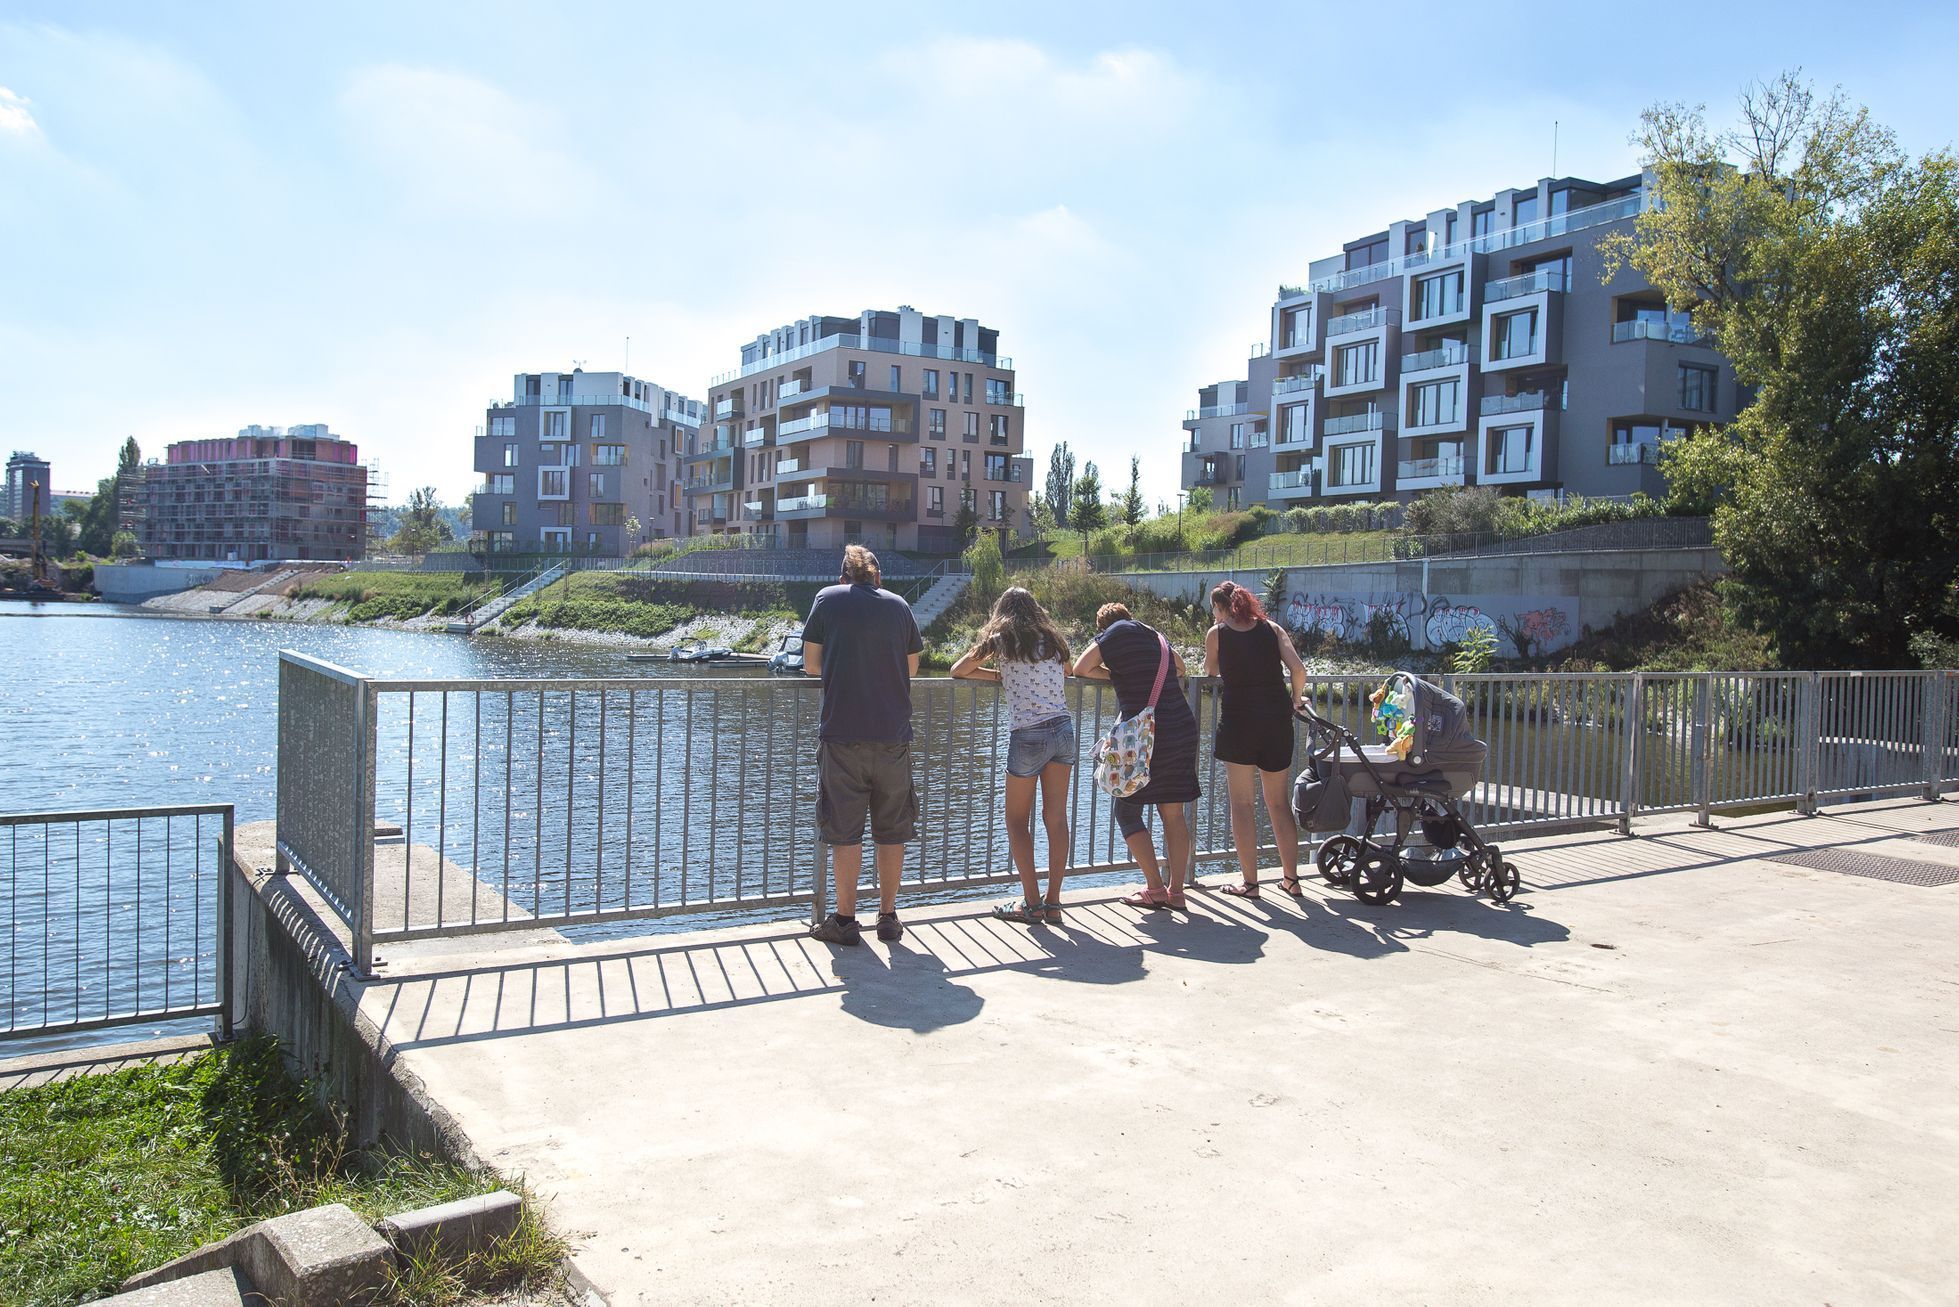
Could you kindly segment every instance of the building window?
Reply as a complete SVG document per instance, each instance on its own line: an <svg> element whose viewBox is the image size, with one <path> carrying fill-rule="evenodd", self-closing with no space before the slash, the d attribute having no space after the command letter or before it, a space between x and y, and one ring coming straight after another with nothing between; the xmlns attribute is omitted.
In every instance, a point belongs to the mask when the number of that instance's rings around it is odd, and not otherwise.
<svg viewBox="0 0 1959 1307"><path fill-rule="evenodd" d="M589 504L590 522L592 526L624 526L625 507L622 503L611 502Z"/></svg>
<svg viewBox="0 0 1959 1307"><path fill-rule="evenodd" d="M1372 383L1379 379L1379 340L1369 340L1355 345L1342 347L1335 352L1335 384L1341 386Z"/></svg>
<svg viewBox="0 0 1959 1307"><path fill-rule="evenodd" d="M1546 281L1552 288L1566 290L1570 289L1572 268L1572 255L1568 252L1541 258L1522 264L1518 270L1523 273L1545 273Z"/></svg>
<svg viewBox="0 0 1959 1307"><path fill-rule="evenodd" d="M1517 196L1513 198L1512 220L1514 225L1521 225L1535 221L1538 216L1538 201L1535 191L1526 196Z"/></svg>
<svg viewBox="0 0 1959 1307"><path fill-rule="evenodd" d="M1537 352L1537 309L1530 309L1497 315L1493 321L1491 347L1491 361L1529 357Z"/></svg>
<svg viewBox="0 0 1959 1307"><path fill-rule="evenodd" d="M1716 385L1717 375L1715 369L1706 366L1683 364L1679 366L1679 405L1683 410L1705 412L1713 412L1716 405Z"/></svg>
<svg viewBox="0 0 1959 1307"><path fill-rule="evenodd" d="M921 475L928 477L937 475L937 451L928 447L921 451Z"/></svg>
<svg viewBox="0 0 1959 1307"><path fill-rule="evenodd" d="M1347 250L1345 264L1347 270L1352 270L1371 267L1386 261L1388 257L1388 243L1386 235Z"/></svg>
<svg viewBox="0 0 1959 1307"><path fill-rule="evenodd" d="M589 497L601 499L606 497L607 485L607 475L603 473L591 473L589 480Z"/></svg>
<svg viewBox="0 0 1959 1307"><path fill-rule="evenodd" d="M1007 381L1001 378L988 378L986 382L986 403L1004 406L1011 405L1012 397Z"/></svg>
<svg viewBox="0 0 1959 1307"><path fill-rule="evenodd" d="M979 416L976 412L967 412L963 414L964 424L963 438L970 442L976 442L979 434L978 420Z"/></svg>
<svg viewBox="0 0 1959 1307"><path fill-rule="evenodd" d="M1568 212L1571 193L1569 188L1552 191L1550 199L1550 215L1559 216Z"/></svg>
<svg viewBox="0 0 1959 1307"><path fill-rule="evenodd" d="M1006 517L1006 493L1002 491L992 491L989 496L989 509L988 520L1001 523Z"/></svg>
<svg viewBox="0 0 1959 1307"><path fill-rule="evenodd" d="M1375 447L1372 443L1337 446L1328 453L1328 487L1371 486L1375 480Z"/></svg>
<svg viewBox="0 0 1959 1307"><path fill-rule="evenodd" d="M490 474L487 478L486 493L505 495L514 494L514 475L506 473Z"/></svg>
<svg viewBox="0 0 1959 1307"><path fill-rule="evenodd" d="M1421 254L1426 252L1428 248L1428 234L1425 226L1409 228L1405 233L1404 246L1404 253L1410 255Z"/></svg>
<svg viewBox="0 0 1959 1307"><path fill-rule="evenodd" d="M1490 429L1487 436L1485 475L1511 475L1528 473L1532 465L1532 447L1535 429L1533 425L1524 424Z"/></svg>
<svg viewBox="0 0 1959 1307"><path fill-rule="evenodd" d="M561 410L543 412L541 416L540 429L540 439L549 440L563 440L569 438L569 413Z"/></svg>
<svg viewBox="0 0 1959 1307"><path fill-rule="evenodd" d="M519 445L512 443L506 443L503 448L502 466L509 468L515 468L519 466Z"/></svg>
<svg viewBox="0 0 1959 1307"><path fill-rule="evenodd" d="M1230 426L1229 448L1236 450L1245 448L1245 430L1246 424L1242 422L1234 422Z"/></svg>
<svg viewBox="0 0 1959 1307"><path fill-rule="evenodd" d="M963 403L969 404L973 403L972 373L968 372L963 375Z"/></svg>
<svg viewBox="0 0 1959 1307"><path fill-rule="evenodd" d="M971 481L971 455L969 451L961 451L961 480L967 482Z"/></svg>
<svg viewBox="0 0 1959 1307"><path fill-rule="evenodd" d="M864 388L866 383L866 364L862 361L851 361L848 365L848 377L849 385L854 388Z"/></svg>
<svg viewBox="0 0 1959 1307"><path fill-rule="evenodd" d="M1010 441L1009 418L1007 414L994 414L989 417L990 437L991 443L995 445L1007 445Z"/></svg>
<svg viewBox="0 0 1959 1307"><path fill-rule="evenodd" d="M944 517L944 495L942 486L934 485L927 488L927 512L929 516Z"/></svg>
<svg viewBox="0 0 1959 1307"><path fill-rule="evenodd" d="M864 467L864 441L846 441L846 466L855 469L860 469Z"/></svg>
<svg viewBox="0 0 1959 1307"><path fill-rule="evenodd" d="M939 399L939 371L935 369L925 369L923 373L923 397L927 399Z"/></svg>
<svg viewBox="0 0 1959 1307"><path fill-rule="evenodd" d="M1305 347L1312 345L1311 307L1287 309L1282 315L1281 326L1281 348Z"/></svg>
<svg viewBox="0 0 1959 1307"><path fill-rule="evenodd" d="M1464 272L1459 269L1416 279L1416 295L1415 316L1418 321L1459 313L1464 309Z"/></svg>
<svg viewBox="0 0 1959 1307"><path fill-rule="evenodd" d="M1492 231L1493 217L1493 208L1485 208L1472 212L1472 237L1482 237L1487 235Z"/></svg>
<svg viewBox="0 0 1959 1307"><path fill-rule="evenodd" d="M936 408L929 410L929 422L928 426L929 434L934 438L942 440L946 438L946 410Z"/></svg>
<svg viewBox="0 0 1959 1307"><path fill-rule="evenodd" d="M1442 227L1442 244L1447 245L1454 245L1456 241L1456 211L1451 209L1447 218Z"/></svg>
<svg viewBox="0 0 1959 1307"><path fill-rule="evenodd" d="M511 528L517 524L515 502L506 501L501 504L500 525Z"/></svg>
<svg viewBox="0 0 1959 1307"><path fill-rule="evenodd" d="M565 471L558 469L545 469L539 471L538 493L540 498L564 498L567 494L567 479Z"/></svg>
<svg viewBox="0 0 1959 1307"><path fill-rule="evenodd" d="M894 393L902 392L901 365L893 364L889 368L890 378L889 390Z"/></svg>
<svg viewBox="0 0 1959 1307"><path fill-rule="evenodd" d="M1234 479L1241 482L1245 479L1246 469L1246 455L1240 454L1234 457Z"/></svg>
<svg viewBox="0 0 1959 1307"><path fill-rule="evenodd" d="M492 416L490 420L489 434L493 437L511 437L516 435L514 415L502 414Z"/></svg>
<svg viewBox="0 0 1959 1307"><path fill-rule="evenodd" d="M987 454L985 458L984 471L984 479L1003 482L1009 480L1008 465L1008 456L1003 454Z"/></svg>
<svg viewBox="0 0 1959 1307"><path fill-rule="evenodd" d="M618 444L602 444L594 446L593 461L595 466L622 466L625 461L625 446Z"/></svg>
<svg viewBox="0 0 1959 1307"><path fill-rule="evenodd" d="M606 433L606 422L604 413L596 413L591 415L589 436L595 440L602 440Z"/></svg>
<svg viewBox="0 0 1959 1307"><path fill-rule="evenodd" d="M1411 388L1408 393L1408 425L1412 427L1432 427L1455 421L1462 416L1462 380L1456 376L1443 381L1428 381Z"/></svg>
<svg viewBox="0 0 1959 1307"><path fill-rule="evenodd" d="M1633 420L1614 422L1612 430L1612 443L1608 450L1607 465L1658 464L1660 447L1672 434L1664 423Z"/></svg>
<svg viewBox="0 0 1959 1307"><path fill-rule="evenodd" d="M1310 432L1307 419L1309 406L1305 404L1294 404L1284 407L1281 443L1285 444L1304 443L1310 441Z"/></svg>

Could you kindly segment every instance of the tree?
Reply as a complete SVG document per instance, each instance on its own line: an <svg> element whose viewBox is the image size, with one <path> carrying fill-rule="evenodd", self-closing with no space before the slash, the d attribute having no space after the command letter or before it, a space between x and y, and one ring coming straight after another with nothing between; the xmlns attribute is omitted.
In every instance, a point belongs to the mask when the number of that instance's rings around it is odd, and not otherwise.
<svg viewBox="0 0 1959 1307"><path fill-rule="evenodd" d="M962 487L960 503L955 515L952 528L957 545L962 551L973 542L979 523L975 492L970 486Z"/></svg>
<svg viewBox="0 0 1959 1307"><path fill-rule="evenodd" d="M1004 579L1004 563L997 534L989 531L979 533L977 539L964 552L964 559L971 573L975 590L982 600L989 602L1001 592Z"/></svg>
<svg viewBox="0 0 1959 1307"><path fill-rule="evenodd" d="M1955 160L1943 151L1911 163L1888 132L1837 93L1824 100L1794 74L1744 92L1736 131L1711 131L1700 107L1662 104L1645 111L1639 136L1654 174L1653 202L1628 233L1606 245L1608 273L1630 263L1711 336L1756 396L1726 428L1693 433L1669 447L1662 463L1677 502L1713 504L1715 538L1732 572L1723 592L1733 614L1767 635L1784 666L1903 666L1916 636L1959 637L1959 618L1946 601L1959 577L1959 211Z"/></svg>
<svg viewBox="0 0 1959 1307"><path fill-rule="evenodd" d="M399 527L389 542L390 550L400 554L424 554L453 538L452 530L443 516L443 508L434 487L425 486L411 492L408 504L402 513Z"/></svg>
<svg viewBox="0 0 1959 1307"><path fill-rule="evenodd" d="M1083 554L1087 555L1090 532L1107 525L1107 507L1103 500L1103 490L1098 468L1092 460L1085 464L1082 476L1076 483L1068 523L1071 528L1080 532L1083 540Z"/></svg>
<svg viewBox="0 0 1959 1307"><path fill-rule="evenodd" d="M1061 441L1052 449L1045 487L1045 497L1050 513L1057 525L1066 525L1071 521L1076 460L1066 441Z"/></svg>
<svg viewBox="0 0 1959 1307"><path fill-rule="evenodd" d="M1139 525L1146 517L1147 511L1140 487L1140 458L1133 454L1130 461L1130 477L1127 489L1119 502L1118 513L1123 523L1130 526Z"/></svg>
<svg viewBox="0 0 1959 1307"><path fill-rule="evenodd" d="M110 554L113 559L120 560L135 558L139 551L139 540L133 532L123 530L116 532L112 538Z"/></svg>
<svg viewBox="0 0 1959 1307"><path fill-rule="evenodd" d="M1207 513L1214 507L1214 498L1210 488L1203 486L1197 486L1189 490L1186 497L1186 509L1192 513Z"/></svg>

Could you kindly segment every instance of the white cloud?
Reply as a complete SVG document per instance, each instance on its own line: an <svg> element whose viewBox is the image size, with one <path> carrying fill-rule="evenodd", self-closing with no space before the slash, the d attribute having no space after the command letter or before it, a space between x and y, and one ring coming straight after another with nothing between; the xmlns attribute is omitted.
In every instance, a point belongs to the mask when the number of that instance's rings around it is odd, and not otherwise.
<svg viewBox="0 0 1959 1307"><path fill-rule="evenodd" d="M40 129L29 107L30 101L5 86L0 86L0 136L12 136L34 138L41 136Z"/></svg>
<svg viewBox="0 0 1959 1307"><path fill-rule="evenodd" d="M1101 51L1078 63L1065 63L1033 43L1012 39L949 37L889 53L883 61L886 72L930 99L983 105L989 114L1009 114L1018 119L1098 120L1139 125L1144 120L1159 122L1180 112L1192 97L1196 86L1164 55L1135 48Z"/></svg>
<svg viewBox="0 0 1959 1307"><path fill-rule="evenodd" d="M437 69L389 64L358 69L339 97L339 106L356 146L397 188L398 195L426 207L498 211L542 212L563 204L567 187L586 184L581 168L553 140L554 121L547 113L478 78Z"/></svg>

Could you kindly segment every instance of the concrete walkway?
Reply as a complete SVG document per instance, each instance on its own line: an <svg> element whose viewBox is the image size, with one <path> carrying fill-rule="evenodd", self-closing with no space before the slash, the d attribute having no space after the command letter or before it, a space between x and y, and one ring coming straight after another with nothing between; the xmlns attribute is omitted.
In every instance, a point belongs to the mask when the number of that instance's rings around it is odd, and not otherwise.
<svg viewBox="0 0 1959 1307"><path fill-rule="evenodd" d="M1714 832L1655 820L1634 837L1585 835L1513 844L1527 890L1506 910L1445 887L1378 910L1314 885L1298 904L1269 889L1261 904L1204 894L1186 919L1078 897L1063 928L1010 928L967 906L919 912L902 943L838 950L808 942L791 923L572 949L547 932L398 951L363 1001L484 1154L547 1195L585 1273L617 1303L1331 1302L1951 1302L1959 1266L1959 885L1935 889L1764 860L1826 846L1910 860L1935 872L1959 853L1911 836L1959 827L1959 809L1900 802L1807 819L1787 815L1718 821Z"/></svg>

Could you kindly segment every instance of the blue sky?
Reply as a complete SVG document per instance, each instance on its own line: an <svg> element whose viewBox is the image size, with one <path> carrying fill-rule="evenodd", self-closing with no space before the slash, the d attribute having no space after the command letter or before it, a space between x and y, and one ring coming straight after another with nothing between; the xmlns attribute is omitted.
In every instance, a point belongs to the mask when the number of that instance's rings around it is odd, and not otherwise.
<svg viewBox="0 0 1959 1307"><path fill-rule="evenodd" d="M997 325L1027 395L1031 453L1064 438L1118 481L1137 452L1152 500L1175 491L1179 421L1201 384L1238 375L1278 284L1367 230L1549 173L1555 119L1560 173L1605 179L1637 169L1628 137L1646 103L1685 98L1725 114L1742 82L1792 65L1868 104L1914 152L1951 146L1958 18L1950 5L1834 5L1481 5L1453 8L1255 4L712 5L588 4L89 4L7 0L0 21L0 442L51 456L59 489L91 486L129 433L155 454L169 441L265 423L326 422L383 461L396 499L427 482L453 502L472 484L470 435L515 372L570 365L631 370L697 397L757 331L808 314L907 304Z"/></svg>

